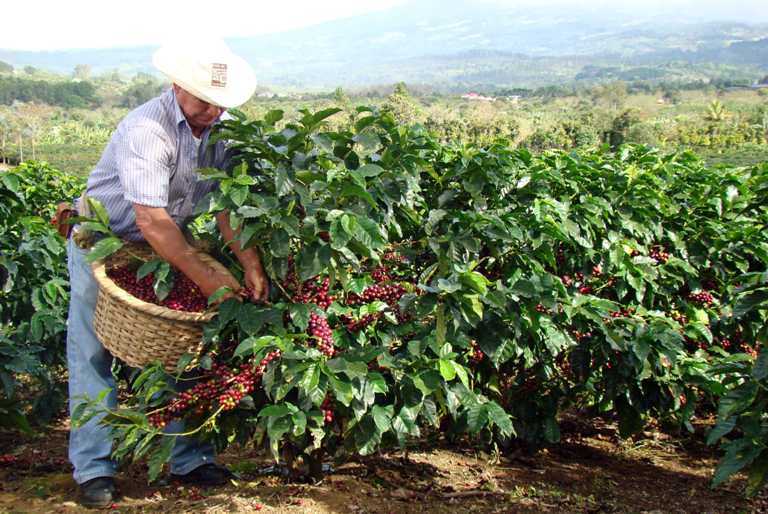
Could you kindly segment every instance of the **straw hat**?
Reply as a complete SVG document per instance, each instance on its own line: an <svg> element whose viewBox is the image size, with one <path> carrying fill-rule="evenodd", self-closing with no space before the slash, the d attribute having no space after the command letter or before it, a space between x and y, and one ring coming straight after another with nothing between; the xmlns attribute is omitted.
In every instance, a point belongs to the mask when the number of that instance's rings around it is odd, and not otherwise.
<svg viewBox="0 0 768 514"><path fill-rule="evenodd" d="M256 78L253 68L242 58L234 54L221 39L205 39L192 42L165 44L153 54L153 65L172 81L199 99L224 108L233 108L245 103L254 93L256 86Z"/></svg>

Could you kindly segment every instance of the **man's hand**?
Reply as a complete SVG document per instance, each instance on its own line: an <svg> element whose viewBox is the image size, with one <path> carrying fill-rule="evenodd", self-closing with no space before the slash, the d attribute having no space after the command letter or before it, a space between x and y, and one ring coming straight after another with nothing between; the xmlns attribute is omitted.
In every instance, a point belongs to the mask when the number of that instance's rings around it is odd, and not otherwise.
<svg viewBox="0 0 768 514"><path fill-rule="evenodd" d="M222 287L229 287L233 292L237 292L241 287L235 278L227 271L217 269L209 266L205 271L197 277L196 283L206 297L209 297ZM231 293L222 297L225 298L232 296Z"/></svg>
<svg viewBox="0 0 768 514"><path fill-rule="evenodd" d="M269 284L268 279L264 273L262 268L260 266L257 268L246 268L244 277L246 287L250 290L252 299L256 302L265 302L268 300L269 292Z"/></svg>
<svg viewBox="0 0 768 514"><path fill-rule="evenodd" d="M258 252L255 248L241 249L240 243L236 240L236 236L240 233L239 229L235 231L231 227L229 223L229 213L225 211L217 214L216 217L218 226L223 238L231 248L243 267L245 274L245 285L251 291L252 299L257 302L264 302L268 300L269 290L269 284L267 276L264 272Z"/></svg>

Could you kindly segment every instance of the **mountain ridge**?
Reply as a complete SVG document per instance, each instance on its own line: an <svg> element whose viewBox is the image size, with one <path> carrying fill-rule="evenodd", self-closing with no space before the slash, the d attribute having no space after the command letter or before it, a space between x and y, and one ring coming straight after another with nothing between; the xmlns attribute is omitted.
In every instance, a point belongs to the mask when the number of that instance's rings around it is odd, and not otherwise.
<svg viewBox="0 0 768 514"><path fill-rule="evenodd" d="M311 27L253 37L227 39L231 47L253 64L262 83L279 87L324 88L339 86L363 86L403 80L424 83L491 81L503 85L538 85L575 79L582 66L649 66L677 60L699 66L709 63L749 67L753 75L768 69L768 23L752 24L741 21L711 21L687 22L669 18L655 19L650 12L625 12L621 10L581 9L562 10L552 6L514 7L493 2L422 0L399 5L390 9L322 23ZM29 65L68 74L78 64L89 64L96 74L116 68L123 73L152 72L151 59L153 47L146 47L50 52L19 52L0 50L0 59L18 67ZM515 70L516 65L531 66L538 62L546 68L538 75L531 70ZM463 58L465 69L455 69Z"/></svg>

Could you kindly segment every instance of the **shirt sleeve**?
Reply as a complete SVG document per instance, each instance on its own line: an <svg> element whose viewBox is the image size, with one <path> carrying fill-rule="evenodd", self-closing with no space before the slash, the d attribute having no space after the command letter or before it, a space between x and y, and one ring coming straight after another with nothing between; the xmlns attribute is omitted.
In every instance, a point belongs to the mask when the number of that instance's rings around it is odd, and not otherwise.
<svg viewBox="0 0 768 514"><path fill-rule="evenodd" d="M166 207L168 203L169 185L172 172L171 167L171 151L167 136L159 127L148 125L138 125L127 128L117 144L116 153L117 168L125 199L130 202L151 207Z"/></svg>

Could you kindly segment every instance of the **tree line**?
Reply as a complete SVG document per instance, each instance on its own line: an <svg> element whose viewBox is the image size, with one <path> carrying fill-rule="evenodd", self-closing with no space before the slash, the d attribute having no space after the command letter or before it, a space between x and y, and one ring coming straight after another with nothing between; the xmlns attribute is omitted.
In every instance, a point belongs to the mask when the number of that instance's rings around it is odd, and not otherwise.
<svg viewBox="0 0 768 514"><path fill-rule="evenodd" d="M56 82L15 77L0 77L0 104L10 105L17 101L43 103L69 108L78 108L95 107L99 104L95 86L89 81L76 81Z"/></svg>

